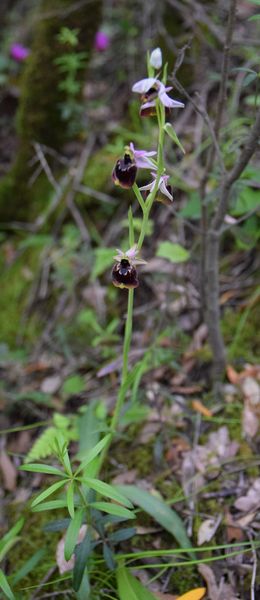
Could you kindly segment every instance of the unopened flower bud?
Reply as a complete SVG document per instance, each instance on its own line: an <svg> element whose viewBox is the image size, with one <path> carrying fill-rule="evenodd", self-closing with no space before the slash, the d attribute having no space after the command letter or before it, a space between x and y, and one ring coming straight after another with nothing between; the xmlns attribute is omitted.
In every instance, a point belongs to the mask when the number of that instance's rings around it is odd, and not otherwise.
<svg viewBox="0 0 260 600"><path fill-rule="evenodd" d="M162 67L162 53L160 48L158 47L152 51L150 57L150 65L156 69L158 70L159 69Z"/></svg>

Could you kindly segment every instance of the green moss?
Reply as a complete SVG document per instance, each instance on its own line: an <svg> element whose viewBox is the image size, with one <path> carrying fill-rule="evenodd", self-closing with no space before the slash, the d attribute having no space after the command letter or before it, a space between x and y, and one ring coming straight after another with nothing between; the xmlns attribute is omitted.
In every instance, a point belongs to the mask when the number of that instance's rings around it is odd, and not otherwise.
<svg viewBox="0 0 260 600"><path fill-rule="evenodd" d="M169 589L173 591L175 595L176 594L183 594L194 588L203 587L204 583L201 577L198 572L196 565L192 566L187 566L178 568L174 568L170 578L169 585Z"/></svg>
<svg viewBox="0 0 260 600"><path fill-rule="evenodd" d="M63 77L54 60L72 50L69 46L62 44L56 39L62 25L79 31L79 42L76 52L91 51L94 35L99 23L101 14L101 2L96 0L88 5L88 10L84 7L78 10L65 12L67 8L71 7L71 0L57 0L55 4L55 15L37 20L35 25L30 55L25 66L21 86L21 92L17 117L17 128L20 141L20 146L14 164L6 178L2 182L0 186L0 213L3 220L32 218L31 206L38 201L38 191L37 186L29 187L28 183L31 173L30 160L34 153L32 142L38 142L59 149L68 138L69 133L61 113L61 103L67 100L59 86ZM53 14L53 0L44 0L40 7L41 14ZM79 73L80 88L82 88L85 77L84 68Z"/></svg>
<svg viewBox="0 0 260 600"><path fill-rule="evenodd" d="M107 189L109 182L113 182L111 178L113 168L115 163L118 158L109 148L104 147L95 153L90 159L84 174L83 180L83 184L87 185L96 190L103 191Z"/></svg>
<svg viewBox="0 0 260 600"><path fill-rule="evenodd" d="M38 260L38 251L29 249L9 267L3 269L3 265L0 266L3 270L1 280L0 310L1 314L1 340L7 344L12 348L16 346L17 336L21 330L21 320L26 304L31 284L31 280L28 281L28 270L34 271ZM34 342L39 330L39 325L35 317L31 317L26 323L26 327L23 333L25 342Z"/></svg>
<svg viewBox="0 0 260 600"><path fill-rule="evenodd" d="M20 510L19 505L19 517L23 517L25 521L19 540L8 555L9 562L8 571L9 575L15 574L25 563L32 556L40 549L44 549L45 553L42 559L31 572L18 583L15 592L21 591L23 600L29 600L32 594L32 590L22 589L32 586L37 586L44 578L50 569L56 566L55 554L57 544L62 535L62 532L56 533L45 532L43 528L52 519L49 512L32 513L27 505ZM11 521L17 520L17 504L10 504L8 510ZM64 589L66 583L55 583L55 589L50 585L46 590L46 592L56 591ZM58 516L55 512L55 518L64 518L64 514Z"/></svg>
<svg viewBox="0 0 260 600"><path fill-rule="evenodd" d="M256 363L260 350L259 338L256 334L258 327L260 316L260 306L258 302L247 314L247 318L244 320L244 314L238 311L228 309L225 313L222 322L222 329L226 345L228 349L229 359L244 364L245 362Z"/></svg>

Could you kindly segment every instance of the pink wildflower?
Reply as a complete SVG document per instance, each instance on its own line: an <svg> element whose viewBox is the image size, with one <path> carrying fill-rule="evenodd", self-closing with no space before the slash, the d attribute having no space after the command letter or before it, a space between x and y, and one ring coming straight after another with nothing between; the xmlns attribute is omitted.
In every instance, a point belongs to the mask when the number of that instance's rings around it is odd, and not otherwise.
<svg viewBox="0 0 260 600"><path fill-rule="evenodd" d="M30 50L22 45L17 43L18 44L13 44L10 49L10 56L17 62L22 62L26 60L30 53Z"/></svg>
<svg viewBox="0 0 260 600"><path fill-rule="evenodd" d="M101 52L106 51L110 44L110 40L109 37L106 33L102 31L98 31L95 36L94 45L96 51Z"/></svg>

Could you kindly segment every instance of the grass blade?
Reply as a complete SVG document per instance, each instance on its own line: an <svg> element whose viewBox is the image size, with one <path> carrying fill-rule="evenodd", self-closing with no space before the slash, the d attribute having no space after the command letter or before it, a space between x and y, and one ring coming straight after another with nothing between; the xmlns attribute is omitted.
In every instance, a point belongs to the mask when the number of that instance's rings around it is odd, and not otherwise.
<svg viewBox="0 0 260 600"><path fill-rule="evenodd" d="M178 514L173 510L163 501L151 495L150 493L135 486L129 485L120 485L115 487L122 493L130 499L133 503L141 508L160 524L165 529L172 534L181 547L186 548L191 548L191 543L187 535L182 521Z"/></svg>
<svg viewBox="0 0 260 600"><path fill-rule="evenodd" d="M0 570L0 587L9 600L15 600L15 597L10 587L6 577L1 569Z"/></svg>

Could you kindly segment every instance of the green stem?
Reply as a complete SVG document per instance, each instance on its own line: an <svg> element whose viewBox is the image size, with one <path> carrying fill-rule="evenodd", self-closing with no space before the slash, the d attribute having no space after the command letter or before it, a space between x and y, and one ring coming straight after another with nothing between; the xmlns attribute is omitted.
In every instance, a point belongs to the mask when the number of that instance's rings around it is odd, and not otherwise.
<svg viewBox="0 0 260 600"><path fill-rule="evenodd" d="M100 469L106 457L118 425L128 386L127 384L129 351L131 342L133 321L133 312L134 290L129 288L128 295L128 305L124 336L123 355L123 362L121 383L111 423L111 435L106 446L103 451L100 457L99 468ZM140 252L145 238L150 212L157 193L160 179L164 171L164 161L163 150L164 138L165 110L163 105L157 100L157 114L159 130L158 145L158 164L157 175L154 187L152 191L148 196L145 203L136 182L133 186L133 190L143 212L143 216L141 229L137 246ZM132 245L132 239L134 234L133 230L132 211L129 214L129 237L130 245Z"/></svg>
<svg viewBox="0 0 260 600"><path fill-rule="evenodd" d="M143 212L144 212L145 208L145 203L143 199L142 195L136 183L135 182L132 188L139 203Z"/></svg>
<svg viewBox="0 0 260 600"><path fill-rule="evenodd" d="M120 415L121 410L124 402L126 390L126 381L128 373L128 360L132 334L133 310L134 293L134 289L128 289L128 304L126 321L125 330L123 352L123 362L122 375L120 387L116 404L114 411L113 417L111 423L111 428L113 434L117 427Z"/></svg>
<svg viewBox="0 0 260 600"><path fill-rule="evenodd" d="M111 431L111 434L108 441L106 446L100 456L99 463L97 469L97 473L99 473L102 466L107 455L109 448L111 444L118 425L119 420L121 411L123 406L127 389L127 384L126 386L128 371L128 360L132 334L133 312L134 289L128 289L128 303L126 320L124 337L123 354L123 361L122 374L120 386L115 407L110 427Z"/></svg>

